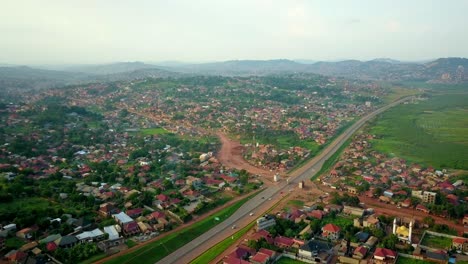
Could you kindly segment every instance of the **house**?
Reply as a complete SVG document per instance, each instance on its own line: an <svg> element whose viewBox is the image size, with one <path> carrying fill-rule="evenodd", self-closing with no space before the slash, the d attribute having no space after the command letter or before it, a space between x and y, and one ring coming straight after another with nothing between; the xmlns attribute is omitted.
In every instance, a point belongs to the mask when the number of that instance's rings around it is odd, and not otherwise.
<svg viewBox="0 0 468 264"><path fill-rule="evenodd" d="M139 227L137 223L133 221L129 222L128 222L124 224L123 224L122 228L124 235L129 236L131 236L140 233L140 231Z"/></svg>
<svg viewBox="0 0 468 264"><path fill-rule="evenodd" d="M338 239L340 235L340 227L337 226L331 223L328 223L330 224L326 224L323 228L322 226L322 236L326 238L328 238L334 240Z"/></svg>
<svg viewBox="0 0 468 264"><path fill-rule="evenodd" d="M252 234L247 240L248 240L258 241L263 238L264 239L268 242L266 243L272 244L274 243L274 239L273 238L268 231L267 231L263 229Z"/></svg>
<svg viewBox="0 0 468 264"><path fill-rule="evenodd" d="M87 231L80 234L76 235L76 238L81 242L87 242L96 241L104 238L104 232L103 232L98 228L95 229L91 231Z"/></svg>
<svg viewBox="0 0 468 264"><path fill-rule="evenodd" d="M309 216L313 218L320 219L320 220L325 216L325 212L321 210L313 210L307 214Z"/></svg>
<svg viewBox="0 0 468 264"><path fill-rule="evenodd" d="M277 223L276 222L274 217L269 215L266 215L257 219L257 230L260 230L265 229L269 227L273 226Z"/></svg>
<svg viewBox="0 0 468 264"><path fill-rule="evenodd" d="M278 236L274 238L274 245L281 248L289 248L294 244L294 240L291 238L282 236Z"/></svg>
<svg viewBox="0 0 468 264"><path fill-rule="evenodd" d="M104 217L108 217L119 212L118 207L117 209L113 203L104 203L102 204L101 204L98 212L100 215Z"/></svg>
<svg viewBox="0 0 468 264"><path fill-rule="evenodd" d="M141 215L143 211L143 209L141 208L137 208L135 209L127 210L126 213L129 217L133 218L137 218L137 217L141 216Z"/></svg>
<svg viewBox="0 0 468 264"><path fill-rule="evenodd" d="M59 247L64 248L68 248L72 247L77 244L78 240L75 236L67 235L66 236L62 236L62 237L54 241L55 244Z"/></svg>
<svg viewBox="0 0 468 264"><path fill-rule="evenodd" d="M356 207L349 206L345 205L343 208L343 213L350 215L354 215L360 217L362 217L364 215L365 209Z"/></svg>
<svg viewBox="0 0 468 264"><path fill-rule="evenodd" d="M385 263L388 261L392 261L396 260L397 256L397 252L394 251L389 249L383 248L376 248L373 258L375 259L377 263Z"/></svg>
<svg viewBox="0 0 468 264"><path fill-rule="evenodd" d="M448 256L446 252L442 250L438 250L440 251L431 252L433 251L427 251L426 254L426 258L431 261L441 263L447 263L448 259Z"/></svg>
<svg viewBox="0 0 468 264"><path fill-rule="evenodd" d="M114 225L109 225L111 226L106 226L103 228L105 233L108 234L108 240L114 240L119 238L120 237L119 233L115 227Z"/></svg>
<svg viewBox="0 0 468 264"><path fill-rule="evenodd" d="M147 216L147 218L150 223L154 223L158 221L159 219L167 217L166 216L163 212L159 211L156 211L154 212L153 212Z"/></svg>
<svg viewBox="0 0 468 264"><path fill-rule="evenodd" d="M133 222L133 219L125 213L124 212L120 212L120 213L112 215L115 220L121 225L131 222Z"/></svg>
<svg viewBox="0 0 468 264"><path fill-rule="evenodd" d="M367 248L363 246L360 246L356 248L353 253L353 258L360 259L364 259L366 255L368 250L367 249Z"/></svg>
<svg viewBox="0 0 468 264"><path fill-rule="evenodd" d="M241 244L232 252L225 257L232 258L241 260L244 259L249 259L247 258L255 254L256 252L255 250L251 248Z"/></svg>
<svg viewBox="0 0 468 264"><path fill-rule="evenodd" d="M458 237L454 237L452 241L452 248L460 252L460 251L464 253L468 253L468 239L466 238Z"/></svg>
<svg viewBox="0 0 468 264"><path fill-rule="evenodd" d="M371 249L377 244L378 240L378 238L374 236L372 236L365 242L364 246L369 249Z"/></svg>
<svg viewBox="0 0 468 264"><path fill-rule="evenodd" d="M323 241L316 239L312 239L308 241L304 244L304 245L300 247L298 252L298 256L311 260L312 260L318 263L328 263L329 259L332 257L331 253L332 249L332 245L324 241Z"/></svg>
<svg viewBox="0 0 468 264"><path fill-rule="evenodd" d="M22 263L26 260L28 256L27 254L23 252L18 250L13 250L15 251L11 251L4 256L8 259L8 261L11 263Z"/></svg>
<svg viewBox="0 0 468 264"><path fill-rule="evenodd" d="M31 239L33 235L34 231L32 228L25 228L17 232L16 233L16 237L24 239Z"/></svg>
<svg viewBox="0 0 468 264"><path fill-rule="evenodd" d="M259 252L257 252L254 256L250 258L250 262L256 264L266 264L268 263L270 259L269 255Z"/></svg>
<svg viewBox="0 0 468 264"><path fill-rule="evenodd" d="M223 264L250 264L250 262L239 258L228 256L226 256L223 260Z"/></svg>
<svg viewBox="0 0 468 264"><path fill-rule="evenodd" d="M468 225L468 215L464 215L464 217L462 221L463 225L466 225L464 226Z"/></svg>
<svg viewBox="0 0 468 264"><path fill-rule="evenodd" d="M419 204L416 206L416 210L421 211L428 214L430 213L430 210L428 208L421 204Z"/></svg>

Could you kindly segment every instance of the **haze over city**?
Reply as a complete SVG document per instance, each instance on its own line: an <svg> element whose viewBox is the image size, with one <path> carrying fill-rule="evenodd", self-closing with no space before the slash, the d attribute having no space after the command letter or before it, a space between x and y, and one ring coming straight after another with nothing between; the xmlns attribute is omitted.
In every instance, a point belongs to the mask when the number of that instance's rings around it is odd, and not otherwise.
<svg viewBox="0 0 468 264"><path fill-rule="evenodd" d="M2 35L0 63L21 64L86 64L131 61L159 62L166 61L203 62L242 59L294 59L327 60L390 58L406 61L418 61L446 57L468 57L468 37L466 33L468 2L463 0L443 1L273 1L266 0L216 1L59 1L5 0L0 11L0 31Z"/></svg>

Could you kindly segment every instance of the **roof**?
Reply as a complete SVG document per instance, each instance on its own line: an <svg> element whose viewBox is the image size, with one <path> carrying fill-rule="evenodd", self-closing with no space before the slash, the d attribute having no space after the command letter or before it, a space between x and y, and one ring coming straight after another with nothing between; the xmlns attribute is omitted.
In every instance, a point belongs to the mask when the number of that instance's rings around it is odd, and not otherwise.
<svg viewBox="0 0 468 264"><path fill-rule="evenodd" d="M374 251L374 256L375 256L383 258L396 258L397 254L395 251L389 249L383 248L376 248L375 253Z"/></svg>
<svg viewBox="0 0 468 264"><path fill-rule="evenodd" d="M117 220L123 224L128 223L133 221L133 219L126 214L127 213L121 212L117 214L114 214L113 216L118 219Z"/></svg>
<svg viewBox="0 0 468 264"><path fill-rule="evenodd" d="M27 254L21 251L18 250L13 252L10 254L6 254L8 255L7 258L11 261L20 261L26 258L27 256Z"/></svg>
<svg viewBox="0 0 468 264"><path fill-rule="evenodd" d="M249 262L235 257L228 256L224 258L223 261L224 264L250 264Z"/></svg>
<svg viewBox="0 0 468 264"><path fill-rule="evenodd" d="M126 214L130 216L133 215L138 215L142 214L143 210L142 208L137 208L135 209L127 210Z"/></svg>
<svg viewBox="0 0 468 264"><path fill-rule="evenodd" d="M125 223L123 226L124 231L128 232L131 231L135 230L139 230L138 224L137 223L133 221L134 222Z"/></svg>
<svg viewBox="0 0 468 264"><path fill-rule="evenodd" d="M97 228L91 231L87 231L80 234L76 235L76 238L79 240L90 239L104 235L104 233L99 229Z"/></svg>
<svg viewBox="0 0 468 264"><path fill-rule="evenodd" d="M293 239L288 237L278 236L276 238L275 236L274 243L277 244L285 246L292 246L294 243Z"/></svg>
<svg viewBox="0 0 468 264"><path fill-rule="evenodd" d="M333 232L335 233L340 231L341 229L341 228L331 223L327 224L321 229L324 231Z"/></svg>
<svg viewBox="0 0 468 264"><path fill-rule="evenodd" d="M48 242L50 243L47 243L46 247L48 251L53 251L57 249L57 245L53 242Z"/></svg>
<svg viewBox="0 0 468 264"><path fill-rule="evenodd" d="M54 241L56 245L61 246L65 246L76 243L78 241L76 237L75 236L71 236L67 235L68 236L64 236Z"/></svg>
<svg viewBox="0 0 468 264"><path fill-rule="evenodd" d="M358 247L354 250L354 254L358 254L358 253L363 256L365 256L367 252L367 248L363 247L364 246L360 246Z"/></svg>
<svg viewBox="0 0 468 264"><path fill-rule="evenodd" d="M319 251L327 251L331 249L332 247L330 244L324 241L323 241L312 239L308 241L300 248L300 249L311 252L316 250Z"/></svg>
<svg viewBox="0 0 468 264"><path fill-rule="evenodd" d="M255 254L250 260L252 262L266 263L269 259L269 255L259 252Z"/></svg>
<svg viewBox="0 0 468 264"><path fill-rule="evenodd" d="M61 236L60 234L53 234L51 235L50 235L47 237L39 241L39 243L48 243L56 240L62 237Z"/></svg>
<svg viewBox="0 0 468 264"><path fill-rule="evenodd" d="M276 252L272 250L263 248L260 248L258 252L264 253L265 254L269 256L270 257L274 256Z"/></svg>
<svg viewBox="0 0 468 264"><path fill-rule="evenodd" d="M468 242L468 239L466 238L459 237L455 237L454 239L453 237L453 243L464 244L462 243Z"/></svg>
<svg viewBox="0 0 468 264"><path fill-rule="evenodd" d="M104 227L104 232L108 234L109 234L109 240L114 240L119 238L119 234L118 232L113 225L109 226Z"/></svg>

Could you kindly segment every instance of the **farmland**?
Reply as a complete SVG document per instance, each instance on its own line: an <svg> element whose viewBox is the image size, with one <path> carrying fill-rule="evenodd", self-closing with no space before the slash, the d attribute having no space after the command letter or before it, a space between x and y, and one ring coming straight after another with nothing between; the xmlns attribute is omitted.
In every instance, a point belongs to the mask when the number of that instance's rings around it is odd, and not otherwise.
<svg viewBox="0 0 468 264"><path fill-rule="evenodd" d="M378 137L372 142L375 149L381 152L400 157L410 161L440 168L468 169L468 152L465 151L468 144L468 94L449 94L445 95L435 95L426 100L401 106L390 110L379 117L370 125L370 133Z"/></svg>

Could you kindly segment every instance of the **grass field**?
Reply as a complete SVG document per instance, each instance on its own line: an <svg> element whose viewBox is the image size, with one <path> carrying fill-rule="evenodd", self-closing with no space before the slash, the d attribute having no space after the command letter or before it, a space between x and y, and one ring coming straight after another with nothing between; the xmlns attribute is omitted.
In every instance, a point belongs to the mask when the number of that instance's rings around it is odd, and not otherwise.
<svg viewBox="0 0 468 264"><path fill-rule="evenodd" d="M346 226L353 225L354 218L353 218L349 216L341 215L337 215L336 218L326 217L322 220L322 225L327 225L325 224L331 223L336 225L342 228L345 228Z"/></svg>
<svg viewBox="0 0 468 264"><path fill-rule="evenodd" d="M428 100L419 102L416 104L408 104L393 108L383 114L370 124L370 133L378 136L378 139L372 141L376 150L391 155L395 155L413 162L429 165L440 168L468 169L468 151L466 151L468 144L468 94L449 94L433 96Z"/></svg>
<svg viewBox="0 0 468 264"><path fill-rule="evenodd" d="M311 178L312 181L319 177L321 175L329 171L339 159L344 149L350 144L351 140L349 138L335 153L326 160L324 162L322 166L318 172Z"/></svg>
<svg viewBox="0 0 468 264"><path fill-rule="evenodd" d="M452 243L452 239L447 237L438 236L434 236L427 233L426 233L421 244L422 245L427 246L432 248L443 249L448 249L451 247Z"/></svg>
<svg viewBox="0 0 468 264"><path fill-rule="evenodd" d="M213 260L219 255L227 249L235 242L252 228L255 224L255 222L253 222L248 225L237 232L231 237L227 238L214 246L198 257L191 262L191 264L203 264L211 262Z"/></svg>
<svg viewBox="0 0 468 264"><path fill-rule="evenodd" d="M140 133L141 132L144 135L158 135L171 133L163 128L147 128L145 129L141 129Z"/></svg>
<svg viewBox="0 0 468 264"><path fill-rule="evenodd" d="M298 200L292 200L288 201L287 205L294 206L292 207L298 208L302 208L304 204L304 201Z"/></svg>
<svg viewBox="0 0 468 264"><path fill-rule="evenodd" d="M109 264L113 263L117 264L124 263L138 263L136 264L154 263L158 261L207 231L222 221L223 221L229 217L249 199L256 194L253 194L220 211L178 232L169 235L159 240L157 240L134 251L125 255L118 257L106 262ZM216 222L215 218L219 218L220 220Z"/></svg>
<svg viewBox="0 0 468 264"><path fill-rule="evenodd" d="M419 94L422 92L418 91L420 90L407 88L399 87L393 87L392 86L391 91L383 100L385 103L389 103L395 101L400 98L413 95Z"/></svg>
<svg viewBox="0 0 468 264"><path fill-rule="evenodd" d="M298 260L290 259L292 258L283 257L279 259L276 263L277 264L302 264L306 262L302 262Z"/></svg>
<svg viewBox="0 0 468 264"><path fill-rule="evenodd" d="M404 257L399 256L397 260L396 264L423 264L427 263L426 261L422 260L415 259Z"/></svg>

